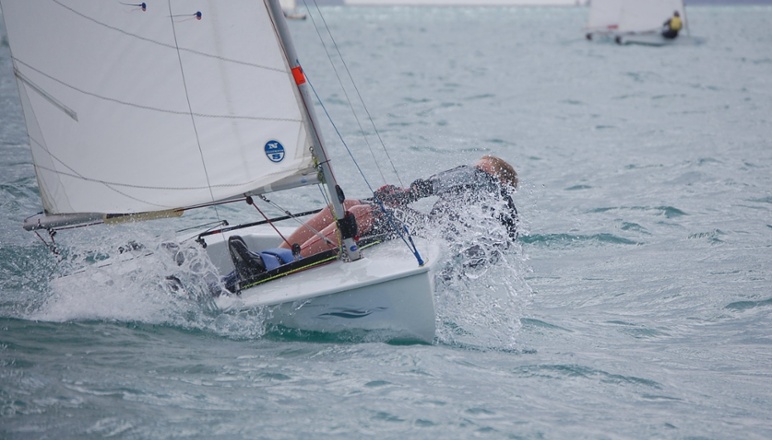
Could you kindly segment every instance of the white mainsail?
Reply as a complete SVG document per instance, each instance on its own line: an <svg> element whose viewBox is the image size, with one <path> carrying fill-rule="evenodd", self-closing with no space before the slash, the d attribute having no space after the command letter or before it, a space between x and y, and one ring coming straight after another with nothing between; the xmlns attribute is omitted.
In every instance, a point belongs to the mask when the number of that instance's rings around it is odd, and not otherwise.
<svg viewBox="0 0 772 440"><path fill-rule="evenodd" d="M587 28L591 31L611 31L621 33L646 32L660 29L663 23L677 10L685 24L684 4L682 0L591 0Z"/></svg>
<svg viewBox="0 0 772 440"><path fill-rule="evenodd" d="M283 10L288 11L293 11L297 8L297 4L296 0L280 0L280 4Z"/></svg>
<svg viewBox="0 0 772 440"><path fill-rule="evenodd" d="M619 21L621 16L622 0L592 0L590 4L590 8L587 27L590 30L596 30L600 31L607 30L615 30L619 25Z"/></svg>
<svg viewBox="0 0 772 440"><path fill-rule="evenodd" d="M308 125L299 92L265 2L250 0L207 1L203 0L161 1L135 4L101 0L0 0L4 17L44 209L47 214L96 213L143 213L200 205L261 191L279 182L295 185L317 183Z"/></svg>

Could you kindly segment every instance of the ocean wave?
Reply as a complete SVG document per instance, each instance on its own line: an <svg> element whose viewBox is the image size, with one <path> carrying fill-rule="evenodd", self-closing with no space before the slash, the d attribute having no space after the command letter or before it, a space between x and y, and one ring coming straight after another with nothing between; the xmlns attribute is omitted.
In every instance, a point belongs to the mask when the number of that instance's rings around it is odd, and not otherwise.
<svg viewBox="0 0 772 440"><path fill-rule="evenodd" d="M725 309L742 311L762 307L772 307L772 297L764 300L752 301L749 300L745 301L738 301L730 303L725 306Z"/></svg>
<svg viewBox="0 0 772 440"><path fill-rule="evenodd" d="M595 245L640 245L644 243L632 240L610 233L584 234L553 233L555 234L535 234L521 237L519 240L524 243L541 247L574 247L580 245L594 244Z"/></svg>

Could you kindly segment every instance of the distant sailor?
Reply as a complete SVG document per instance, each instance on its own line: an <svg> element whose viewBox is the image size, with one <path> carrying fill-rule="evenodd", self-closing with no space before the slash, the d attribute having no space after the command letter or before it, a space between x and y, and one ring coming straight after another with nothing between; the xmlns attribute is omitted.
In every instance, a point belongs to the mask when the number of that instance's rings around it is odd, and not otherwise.
<svg viewBox="0 0 772 440"><path fill-rule="evenodd" d="M674 11L673 16L664 22L663 25L662 36L667 39L675 39L682 27L682 21L680 15L678 11Z"/></svg>

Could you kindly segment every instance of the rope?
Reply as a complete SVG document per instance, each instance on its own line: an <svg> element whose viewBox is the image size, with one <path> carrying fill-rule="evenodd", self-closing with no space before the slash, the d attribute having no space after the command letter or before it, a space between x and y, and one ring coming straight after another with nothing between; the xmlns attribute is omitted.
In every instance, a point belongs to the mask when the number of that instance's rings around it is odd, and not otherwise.
<svg viewBox="0 0 772 440"><path fill-rule="evenodd" d="M51 251L54 256L61 256L55 242L54 237L56 232L52 229L48 229L49 234L51 241L51 243L46 242L45 239L41 236L37 230L33 231L36 235L47 248Z"/></svg>
<svg viewBox="0 0 772 440"><path fill-rule="evenodd" d="M307 73L305 73L306 80L320 106L362 178L371 193L375 193L373 188L353 154L351 149L344 139L342 134L333 120ZM425 264L421 257L406 226L398 227L391 214L386 209L381 200L375 198L382 213L386 214L389 224L411 251L421 267ZM339 49L315 0L313 0L318 13L322 19L325 28L333 43L338 55L346 69L347 74L357 93L359 99L376 133L378 133L373 120L356 85ZM353 110L353 106L343 85L339 74L333 63L331 62L336 75L359 126L361 131L364 132L358 117ZM404 186L379 134L378 135L381 145L398 179L400 186ZM310 14L316 30L324 47L330 57L312 14ZM385 179L371 148L371 154L381 175ZM364 136L365 141L370 148L366 135Z"/></svg>
<svg viewBox="0 0 772 440"><path fill-rule="evenodd" d="M325 18L320 9L316 0L312 0L336 53L344 68L349 81L356 93L358 100L362 106L385 155L389 162L400 186L404 185L391 157L369 111L346 62L334 37L330 30ZM376 158L359 117L353 108L348 92L344 86L340 75L332 60L327 46L324 41L314 18L314 14L310 14L314 27L324 48L334 72L348 103L353 115L356 120L365 142L373 158L375 164L385 184L386 179ZM306 0L304 0L305 6L309 9Z"/></svg>
<svg viewBox="0 0 772 440"><path fill-rule="evenodd" d="M262 194L258 196L265 202L283 212L290 219L294 220L300 226L312 231L314 235L322 239L329 244L334 245L335 243L328 239L318 230L311 227L297 218L298 216L274 202L271 201ZM319 187L327 206L329 206L329 200L326 193L317 185ZM266 223L271 223L271 219L266 219ZM333 210L330 210L334 219L335 217ZM288 243L291 247L292 243ZM337 246L340 247L340 242ZM322 211L319 210L315 212Z"/></svg>
<svg viewBox="0 0 772 440"><path fill-rule="evenodd" d="M386 209L383 203L379 198L374 198L383 213L387 216L387 221L397 234L399 238L403 241L411 252L412 252L420 266L424 266L424 262L413 241L412 236L405 225L401 225L402 227L397 226L397 223L394 219L393 214ZM400 229L404 231L405 235L403 235Z"/></svg>
<svg viewBox="0 0 772 440"><path fill-rule="evenodd" d="M246 203L253 206L263 217L266 221L274 230L288 246L292 247L292 245L284 236L278 229L274 224L253 201L252 197L246 197Z"/></svg>

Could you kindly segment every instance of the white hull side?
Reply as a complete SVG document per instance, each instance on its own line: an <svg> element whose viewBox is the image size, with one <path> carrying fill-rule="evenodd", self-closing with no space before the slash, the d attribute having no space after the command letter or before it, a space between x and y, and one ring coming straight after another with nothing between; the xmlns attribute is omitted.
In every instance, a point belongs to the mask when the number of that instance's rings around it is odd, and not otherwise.
<svg viewBox="0 0 772 440"><path fill-rule="evenodd" d="M617 43L625 45L630 44L635 44L653 46L662 46L675 43L676 39L667 39L657 32L653 32L651 33L646 33L622 35L618 36L616 40Z"/></svg>
<svg viewBox="0 0 772 440"><path fill-rule="evenodd" d="M619 44L627 45L632 44L652 46L681 45L697 45L703 42L703 38L693 37L686 35L680 35L674 39L667 39L663 37L658 33L645 33L640 34L632 34L619 36Z"/></svg>
<svg viewBox="0 0 772 440"><path fill-rule="evenodd" d="M432 284L427 271L405 277L333 294L321 295L306 300L270 307L270 316L269 323L291 328L328 333L338 333L348 331L375 331L391 338L415 339L431 343L435 335L435 314L432 291Z"/></svg>
<svg viewBox="0 0 772 440"><path fill-rule="evenodd" d="M428 254L421 255L427 262L421 267L402 241L394 240L364 250L364 257L360 260L348 263L339 261L287 276L243 290L239 295L224 296L217 299L216 303L222 310L240 310L265 307L270 311L268 323L301 330L333 333L362 330L382 332L392 338L404 338L432 342L435 332L434 286L433 264L439 253L434 249ZM207 247L214 260L223 264L221 247L223 242L218 240ZM260 234L245 234L242 230L240 234L249 243L261 242ZM428 243L418 241L419 250L427 252ZM228 265L219 269L227 274Z"/></svg>
<svg viewBox="0 0 772 440"><path fill-rule="evenodd" d="M242 290L238 295L221 296L215 299L216 306L225 311L234 311L264 308L268 311L266 324L307 331L330 333L365 331L382 333L387 339L405 339L432 342L435 334L434 275L433 263L438 259L438 248L422 240L416 239L426 264L419 266L415 258L401 240L389 241L364 250L362 259L348 263L337 260ZM143 256L126 253L101 263L97 266L110 271L104 274L99 270L85 270L52 280L52 286L62 292L74 292L92 284L109 285L112 277L127 277L147 266ZM206 253L222 276L234 270L226 245L227 236L207 236ZM251 249L258 250L273 247L278 243L274 233L257 227L233 232L243 237Z"/></svg>
<svg viewBox="0 0 772 440"><path fill-rule="evenodd" d="M591 32L587 34L587 39L594 41L614 42L621 45L635 45L658 46L681 45L697 45L704 42L704 38L694 37L687 35L680 35L674 39L666 39L658 32L634 33L598 32Z"/></svg>

